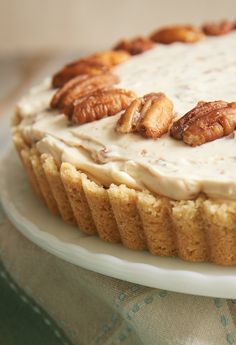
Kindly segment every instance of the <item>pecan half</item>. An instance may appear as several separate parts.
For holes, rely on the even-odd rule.
[[[166,44],[174,43],[175,42],[192,43],[196,42],[204,38],[204,36],[200,29],[194,27],[190,25],[175,25],[177,26],[166,27],[162,29],[158,30],[152,34],[150,38],[155,42]]]
[[[178,139],[182,139],[186,144],[193,146],[197,146],[215,140],[224,136],[228,135],[234,131],[236,127],[236,102],[229,103],[222,101],[216,101],[214,102],[200,102],[196,107],[186,114],[180,119],[173,124],[170,132],[173,137]],[[173,131],[173,126],[175,128]]]
[[[213,22],[205,23],[202,27],[203,32],[207,35],[213,36],[217,36],[226,34],[233,30],[234,28],[234,23],[227,20],[223,20],[225,21],[217,22],[219,23]]]
[[[61,87],[70,80],[77,76],[82,75],[99,75],[107,72],[111,69],[107,66],[102,63],[97,61],[93,61],[85,60],[81,59],[81,60],[76,61],[67,65],[54,75],[52,81],[52,85],[56,88]]]
[[[141,37],[135,37],[134,39],[130,40],[125,39],[120,41],[113,49],[116,50],[124,50],[128,52],[132,55],[135,55],[140,54],[152,48],[153,48],[154,44],[152,40],[148,38],[139,36]]]
[[[81,99],[76,101],[74,105],[74,110],[72,116],[72,122],[76,124],[81,124],[94,121],[109,116],[114,115],[123,110],[127,108],[133,100],[137,97],[135,93],[131,91],[122,89],[115,89],[104,90],[100,90],[96,92],[92,95],[86,98]]]
[[[51,102],[51,107],[54,108],[64,109],[70,107],[76,99],[83,97],[87,97],[91,95],[95,92],[100,89],[108,88],[115,84],[119,82],[119,77],[113,74],[109,73],[105,73],[101,75],[88,76],[90,75],[84,75],[78,76],[70,80],[60,89],[56,93],[53,98]]]
[[[126,61],[130,58],[130,54],[127,51],[123,50],[115,51],[110,50],[110,51],[99,52],[87,58],[90,61],[95,61],[111,67],[115,65],[120,64]]]
[[[158,138],[168,131],[169,126],[173,119],[173,105],[171,101],[167,98],[165,94],[161,93],[150,93],[141,98],[134,100],[122,115],[117,124],[116,128],[118,132],[123,133],[127,133],[136,132],[153,139],[157,139]]]
[[[130,54],[125,51],[114,51],[110,50],[110,51],[99,52],[97,53],[73,62],[65,66],[58,72],[53,76],[52,83],[53,87],[61,87],[67,82],[73,78],[79,75],[85,75],[83,74],[92,75],[99,75],[103,73],[108,72],[112,66],[125,62],[126,60],[130,58]]]
[[[217,110],[223,108],[227,106],[227,102],[221,101],[206,102],[200,101],[202,102],[198,102],[197,106],[188,112],[182,117],[173,123],[170,129],[170,135],[176,139],[180,140],[183,138],[183,134],[184,132],[191,124],[194,121],[198,118],[208,113],[212,110]]]
[[[225,108],[220,109],[211,111],[207,114],[197,119],[184,131],[183,137],[183,141],[187,144],[192,146],[196,146],[201,145],[207,142],[209,142],[230,134],[235,130],[236,126],[236,102],[228,104]]]
[[[143,106],[144,102],[143,98],[138,98],[132,101],[132,102],[126,110],[121,116],[117,123],[116,130],[121,133],[126,133],[135,132],[137,129],[138,124],[141,116],[140,114],[142,106]]]

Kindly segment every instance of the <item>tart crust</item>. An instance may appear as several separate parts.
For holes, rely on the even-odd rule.
[[[113,243],[121,242],[125,246],[132,249],[142,250],[146,249],[154,255],[163,256],[176,256],[187,261],[198,262],[211,262],[227,266],[236,264],[236,201],[217,200],[201,195],[194,200],[177,201],[144,191],[140,192],[122,185],[112,185],[107,189],[90,179],[83,171],[79,171],[72,165],[68,163],[58,164],[51,155],[41,153],[34,147],[26,143],[20,133],[16,131],[12,137],[30,182],[35,193],[38,197],[53,214],[59,214],[65,222],[79,225],[79,229],[86,234],[99,236],[102,240]]]

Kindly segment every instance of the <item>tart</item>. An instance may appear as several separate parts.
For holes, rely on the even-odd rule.
[[[201,29],[186,25],[158,29],[148,37],[139,37],[119,42],[113,49],[88,56],[67,65],[30,92],[18,104],[12,123],[13,140],[34,191],[52,213],[60,215],[65,222],[77,225],[86,234],[99,236],[102,240],[113,243],[121,243],[130,249],[147,250],[158,256],[176,256],[188,261],[212,262],[222,265],[236,265],[236,144],[235,136],[236,120],[236,86],[235,71],[236,32],[233,24],[205,23]]]

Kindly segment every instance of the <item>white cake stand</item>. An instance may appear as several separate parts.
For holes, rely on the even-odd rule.
[[[147,286],[178,292],[199,295],[227,298],[236,298],[236,267],[223,267],[211,264],[201,263],[189,263],[176,258],[163,258],[153,256],[147,252],[130,250],[118,244],[105,243],[95,236],[87,236],[83,234],[75,227],[67,225],[60,219],[50,214],[48,210],[38,201],[31,190],[24,172],[14,150],[10,148],[1,165],[0,180],[1,202],[9,218],[22,234],[37,245],[54,255],[69,262],[87,269],[109,276]]]

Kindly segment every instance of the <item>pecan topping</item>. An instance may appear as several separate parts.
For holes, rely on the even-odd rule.
[[[170,125],[173,119],[173,105],[171,101],[162,93],[150,93],[141,98],[135,99],[126,110],[122,115],[117,124],[117,131],[121,133],[125,133],[136,132],[153,139],[157,139],[167,132]]]
[[[198,29],[190,25],[177,25],[175,26],[167,27],[159,30],[153,33],[150,38],[155,42],[166,44],[174,43],[175,42],[192,43],[196,42],[200,40],[204,37],[203,33]]]
[[[223,108],[227,106],[227,102],[222,101],[206,102],[202,101],[198,102],[197,106],[188,112],[182,117],[178,120],[173,123],[170,129],[170,135],[176,139],[180,140],[183,138],[183,134],[186,129],[190,126],[193,121],[202,116],[209,113],[209,111],[213,110],[217,110]]]
[[[144,37],[140,37],[136,37],[135,38],[131,40],[127,40],[125,39],[119,42],[113,49],[117,51],[122,50],[124,50],[128,52],[132,55],[136,55],[142,53],[147,50],[151,49],[154,45],[154,44],[151,39]]]
[[[202,28],[203,31],[206,35],[215,36],[223,35],[228,33],[234,29],[234,23],[226,20],[225,20],[218,23],[213,22],[205,23]]]
[[[110,73],[105,73],[101,75],[88,76],[90,75],[84,75],[78,76],[70,80],[60,89],[56,93],[53,98],[51,102],[51,108],[67,109],[71,107],[71,105],[73,109],[73,102],[77,99],[83,97],[87,97],[91,95],[100,89],[108,88],[115,84],[119,82],[119,77]]]
[[[201,102],[192,110],[186,114],[179,120],[174,123],[172,127],[177,125],[176,123],[181,121],[181,130],[179,133],[177,130],[177,136],[175,136],[175,131],[171,130],[171,135],[178,139],[182,138],[185,143],[192,146],[197,146],[215,140],[224,136],[228,135],[234,131],[236,127],[236,102],[230,103],[222,101],[216,101],[214,102]]]
[[[53,77],[52,83],[53,87],[61,87],[67,82],[73,78],[79,75],[99,75],[108,72],[112,66],[125,62],[126,60],[130,58],[130,54],[125,51],[103,51],[105,52],[100,52],[73,62],[69,64],[64,67],[57,73]]]
[[[74,110],[72,116],[72,122],[76,124],[81,124],[94,121],[109,116],[114,115],[123,110],[127,108],[133,100],[137,97],[135,93],[131,91],[122,89],[115,89],[104,90],[100,90],[96,92],[92,95],[86,98],[75,101],[74,106]]]
[[[52,85],[57,88],[62,86],[70,80],[77,76],[82,75],[99,75],[107,72],[111,69],[107,66],[100,62],[96,61],[90,61],[81,59],[81,60],[76,61],[67,65],[64,67],[57,73],[53,76]]]
[[[124,62],[130,58],[130,56],[129,52],[125,51],[126,50],[112,51],[113,50],[109,51],[99,52],[87,58],[90,61],[95,61],[103,64],[107,66],[111,67],[115,65],[120,64]]]

